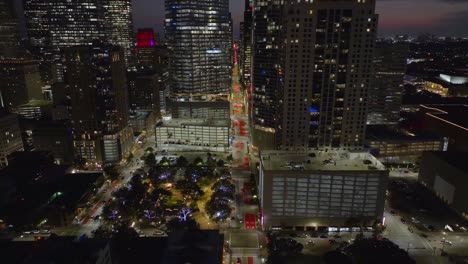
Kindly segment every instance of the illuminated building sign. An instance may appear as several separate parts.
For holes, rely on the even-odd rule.
[[[146,48],[155,47],[156,45],[155,37],[154,32],[152,29],[141,29],[143,30],[139,30],[137,36],[137,48]]]

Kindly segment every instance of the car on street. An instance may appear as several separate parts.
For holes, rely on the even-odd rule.
[[[420,236],[424,238],[428,238],[428,235],[424,233],[421,233]]]
[[[413,228],[412,227],[408,227],[408,231],[412,233],[414,232]]]
[[[441,242],[442,244],[450,246],[453,244],[451,241],[444,239],[442,239]]]
[[[404,225],[406,222],[407,221],[403,218],[401,218],[401,221]]]
[[[320,238],[328,238],[328,236],[326,235],[320,235]]]

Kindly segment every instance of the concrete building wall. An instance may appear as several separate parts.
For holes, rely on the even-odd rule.
[[[186,125],[181,127],[159,126],[155,127],[156,143],[158,147],[166,149],[174,148],[179,149],[183,148],[188,149],[203,149],[215,151],[225,151],[229,145],[228,143],[229,135],[229,126],[222,127],[198,125]]]
[[[431,191],[459,214],[468,219],[468,173],[448,163],[444,160],[440,158],[433,152],[428,152],[423,155],[421,163],[421,167],[418,180]],[[468,156],[462,153],[458,154],[468,157]]]

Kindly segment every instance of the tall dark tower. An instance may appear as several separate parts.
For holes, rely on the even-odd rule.
[[[374,64],[375,72],[369,92],[369,107],[368,124],[397,124],[400,117],[400,110],[402,99],[404,82],[403,81],[406,70],[407,60],[409,49],[409,43],[405,42],[396,42],[381,40],[376,43],[375,55],[373,60]]]
[[[172,90],[175,95],[186,96],[205,96],[211,94],[228,93],[230,81],[231,34],[230,25],[229,0],[165,0],[166,13],[165,18],[165,32],[170,53],[170,70],[173,83]]]
[[[13,0],[0,0],[0,58],[9,58],[14,57],[17,55],[19,48],[19,42],[18,27],[14,4]]]
[[[251,63],[252,55],[252,22],[253,0],[245,0],[244,23],[243,21],[241,31],[242,39],[241,37],[242,45],[240,67],[242,81],[247,88],[249,88],[251,83],[251,75],[252,67]]]
[[[326,149],[360,149],[363,145],[368,107],[368,93],[372,72],[372,66],[378,17],[375,13],[375,1],[317,0],[313,1],[307,0],[299,2],[264,0],[255,0],[254,4],[253,106],[254,144],[262,149],[277,149],[296,150],[312,148]]]
[[[128,93],[124,63],[124,56],[121,47],[104,44],[93,44],[95,45],[69,48],[65,50],[65,63],[66,69],[65,82],[71,98],[72,125],[74,130],[74,142],[75,156],[80,156],[91,162],[98,162],[115,163],[126,157],[133,137],[131,131],[128,127]]]

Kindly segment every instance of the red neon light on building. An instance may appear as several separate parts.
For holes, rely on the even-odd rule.
[[[153,29],[139,29],[137,35],[137,48],[147,48],[154,47],[156,46],[155,35]]]

